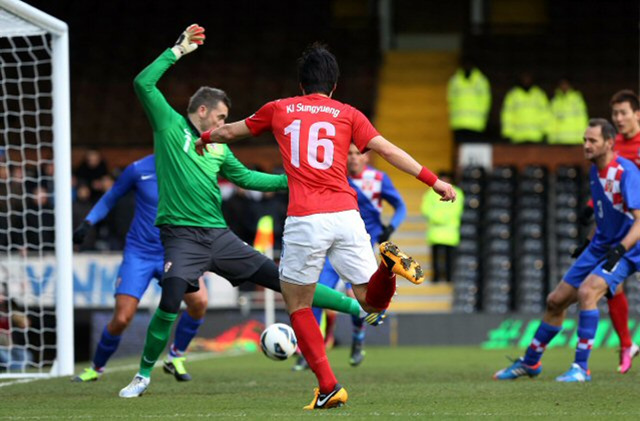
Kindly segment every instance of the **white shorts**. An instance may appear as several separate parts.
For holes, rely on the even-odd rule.
[[[300,217],[290,216],[286,218],[283,236],[283,247],[279,269],[280,279],[285,282],[300,285],[305,285],[317,283],[327,257],[342,280],[355,285],[368,283],[370,278],[377,269],[377,262],[371,246],[369,234],[365,230],[364,223],[358,211],[350,210],[341,212],[316,214]]]

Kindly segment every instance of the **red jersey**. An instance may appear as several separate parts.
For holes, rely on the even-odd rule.
[[[289,185],[289,201],[288,216],[298,216],[358,209],[357,196],[353,189],[349,186],[347,178],[347,158],[350,144],[354,143],[360,151],[364,151],[370,140],[379,134],[366,117],[354,107],[337,101],[320,94],[312,94],[269,102],[245,121],[252,135],[256,136],[266,131],[271,131],[278,143]]]
[[[619,155],[631,161],[638,167],[640,167],[640,132],[628,140],[621,134],[617,134],[615,141],[614,150]]]

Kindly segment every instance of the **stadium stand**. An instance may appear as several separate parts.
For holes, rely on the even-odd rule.
[[[513,295],[514,256],[513,231],[516,187],[515,183],[516,171],[513,167],[506,166],[502,167],[495,167],[491,172],[486,185],[485,200],[486,211],[483,220],[484,231],[483,236],[483,248],[481,255],[485,264],[482,271],[483,276],[481,293],[483,310],[490,313],[506,313],[511,310]]]
[[[546,168],[539,166],[528,166],[521,172],[517,187],[517,202],[516,207],[514,244],[515,248],[515,310],[525,313],[539,313],[544,309],[546,293],[545,282],[547,277],[548,257],[546,239],[546,233],[548,185]]]
[[[463,170],[460,186],[465,195],[465,204],[460,228],[461,239],[454,262],[454,270],[452,278],[454,288],[453,301],[453,312],[472,313],[479,309],[479,294],[481,278],[481,262],[480,253],[482,233],[482,210],[484,206],[484,181],[485,176],[484,169],[480,167],[468,167]]]

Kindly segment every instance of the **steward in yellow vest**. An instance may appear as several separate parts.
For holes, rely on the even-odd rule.
[[[483,73],[475,67],[463,65],[449,80],[447,88],[447,96],[449,111],[450,126],[452,130],[469,130],[477,132],[484,132],[486,127],[491,104],[491,94],[489,81]]]
[[[461,220],[464,204],[464,195],[461,189],[454,186],[457,194],[456,202],[442,202],[439,195],[431,189],[424,194],[421,205],[421,213],[427,220],[426,241],[431,245],[445,245],[455,247],[460,243],[460,228]]]
[[[456,202],[441,202],[438,194],[431,189],[424,194],[421,206],[421,213],[427,220],[426,240],[431,249],[433,274],[432,282],[449,282],[453,273],[453,264],[455,257],[455,251],[460,242],[460,227],[464,204],[464,196],[462,190],[454,186],[458,196]],[[449,175],[442,173],[438,175],[444,182],[450,180]]]
[[[501,122],[502,126],[501,131],[503,137],[511,140],[512,143],[534,142],[539,143],[543,141],[548,131],[550,122],[550,115],[549,102],[547,97],[543,90],[533,84],[533,80],[530,74],[523,74],[521,77],[521,83],[510,90],[505,97],[501,113]]]
[[[584,132],[588,124],[588,117],[587,108],[582,95],[579,91],[573,89],[567,79],[562,79],[551,102],[551,123],[548,138],[549,144],[582,144]]]

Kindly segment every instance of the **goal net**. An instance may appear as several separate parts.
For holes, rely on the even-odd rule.
[[[18,0],[0,0],[0,378],[60,375],[70,375],[73,371],[73,322],[72,277],[70,143],[68,41],[66,24]]]

